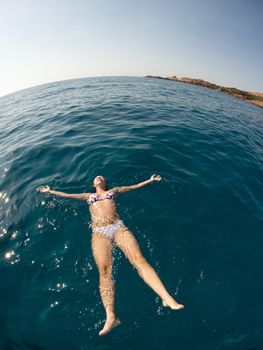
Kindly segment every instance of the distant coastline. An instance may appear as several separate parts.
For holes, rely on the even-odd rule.
[[[177,76],[165,77],[151,75],[147,75],[146,78],[151,78],[167,80],[175,81],[185,83],[197,85],[216,90],[222,92],[227,93],[233,96],[234,96],[263,108],[263,93],[255,92],[250,92],[242,90],[237,89],[232,87],[225,87],[217,85],[201,79],[188,78],[188,77],[177,78]]]

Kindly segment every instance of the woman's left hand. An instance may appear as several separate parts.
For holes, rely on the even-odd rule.
[[[161,176],[159,175],[153,174],[150,179],[153,181],[160,181],[161,180]]]

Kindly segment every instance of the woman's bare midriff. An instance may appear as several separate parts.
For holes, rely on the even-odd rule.
[[[109,224],[113,224],[120,220],[119,216],[116,211],[116,206],[114,201],[110,199],[101,201],[98,201],[94,203],[89,206],[89,210],[91,215],[91,221],[92,219],[91,226],[92,228],[109,225]]]

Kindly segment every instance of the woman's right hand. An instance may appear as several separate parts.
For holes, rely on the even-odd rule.
[[[49,193],[50,189],[50,187],[46,185],[47,186],[41,186],[37,188],[37,191],[45,193]]]

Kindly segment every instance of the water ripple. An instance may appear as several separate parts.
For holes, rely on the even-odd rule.
[[[262,262],[263,204],[263,127],[262,110],[225,94],[181,83],[139,78],[111,78],[80,79],[43,85],[1,97],[0,210],[0,264],[3,280],[0,290],[3,307],[1,313],[3,330],[0,334],[0,343],[4,348],[63,349],[137,348],[140,342],[144,348],[169,349],[174,342],[181,349],[239,349],[260,348],[263,340],[262,317],[260,309],[263,281],[258,267]],[[131,184],[147,179],[153,173],[161,173],[163,181],[119,197],[118,210],[123,220],[135,234],[145,256],[161,277],[168,290],[187,306],[180,315],[163,308],[159,298],[142,283],[120,251],[115,249],[113,274],[117,287],[117,306],[123,325],[105,340],[98,340],[97,334],[103,323],[104,316],[98,289],[98,274],[90,248],[90,219],[85,203],[36,193],[37,186],[47,184],[59,190],[76,193],[91,191],[90,182],[98,174],[104,174],[109,180],[111,186]]]

